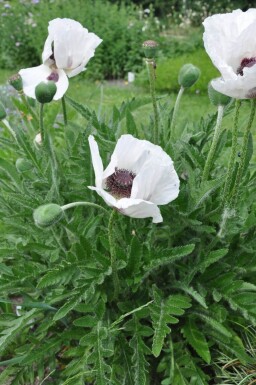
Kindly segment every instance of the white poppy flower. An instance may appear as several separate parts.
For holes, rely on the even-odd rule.
[[[240,10],[236,10],[231,13],[223,14],[217,14],[206,18],[203,23],[205,30],[203,37],[205,48],[213,63],[217,67],[221,74],[221,78],[216,79],[212,81],[212,86],[218,91],[228,96],[240,99],[256,98],[256,41],[254,37],[256,30],[256,9],[250,9],[245,12]]]
[[[104,171],[97,143],[93,136],[89,136],[89,143],[95,175],[95,187],[89,185],[89,188],[96,191],[104,200],[108,205],[115,208],[125,215],[136,218],[141,218],[152,217],[154,223],[158,223],[163,221],[158,205],[166,204],[176,199],[179,193],[179,179],[172,162],[171,158],[165,153],[161,147],[144,140],[135,139],[132,135],[123,135],[118,141],[111,157],[111,161]]]
[[[22,77],[24,93],[28,96],[35,98],[35,88],[40,82],[50,80],[54,81],[57,87],[57,91],[53,99],[58,101],[64,94],[68,87],[68,77],[72,77],[85,70],[85,66],[94,55],[95,50],[102,41],[96,34],[90,32],[79,23],[70,19],[62,19],[58,18],[49,22],[48,30],[49,34],[45,42],[44,48],[42,56],[43,64],[36,67],[19,70],[19,73]]]

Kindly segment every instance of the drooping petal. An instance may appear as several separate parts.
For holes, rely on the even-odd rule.
[[[92,135],[90,135],[88,139],[89,141],[90,150],[91,154],[92,160],[95,176],[95,183],[97,188],[102,188],[103,174],[103,166],[101,158],[99,152],[98,144],[97,143]]]
[[[22,79],[24,93],[28,96],[35,99],[35,89],[38,84],[42,82],[45,82],[52,79],[48,78],[53,74],[53,70],[47,66],[42,64],[42,65],[35,67],[20,70],[19,73]],[[68,87],[69,82],[67,76],[63,70],[54,70],[54,78],[58,81],[55,81],[57,87],[57,91],[53,99],[56,100],[60,99],[65,93]]]
[[[94,56],[94,52],[97,47],[102,41],[98,36],[93,33],[89,33],[87,29],[83,27],[80,23],[70,19],[62,19],[58,18],[50,21],[48,31],[49,31],[49,35],[45,43],[43,55],[43,62],[48,64],[50,57],[53,53],[57,68],[64,69],[69,77],[75,76],[75,75],[84,70],[84,68],[92,56]]]
[[[155,204],[160,205],[166,204],[176,199],[179,193],[179,179],[172,162],[169,164],[161,163],[157,157],[155,157],[146,162],[144,166],[139,173],[135,178],[133,182],[132,190],[131,194],[131,198],[138,198],[155,203]]]
[[[163,219],[159,209],[156,204],[139,199],[123,198],[118,201],[117,202],[117,209],[122,213],[128,216],[135,218],[145,218],[152,217],[153,223],[159,223],[163,221]]]
[[[212,84],[217,91],[229,96],[241,99],[255,97],[255,90],[256,84],[255,80],[256,54],[256,42],[254,38],[256,30],[256,9],[250,9],[245,12],[237,10],[230,13],[214,15],[207,18],[204,22],[205,31],[203,36],[205,48],[213,63],[219,70],[221,74],[221,78],[213,81]]]
[[[108,206],[115,207],[117,208],[117,200],[110,194],[106,191],[101,188],[96,187],[92,186],[88,186],[88,188],[95,191],[103,198],[105,202]]]
[[[244,68],[243,73],[244,71],[244,76],[238,76],[234,79],[229,79],[219,78],[212,80],[211,84],[212,84],[213,88],[222,93],[233,98],[244,99],[256,98],[256,65],[249,68]]]

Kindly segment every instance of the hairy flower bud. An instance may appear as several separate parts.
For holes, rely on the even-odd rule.
[[[23,86],[22,79],[19,73],[18,73],[14,75],[9,78],[9,84],[14,87],[13,88],[19,92],[23,91]]]
[[[148,40],[144,42],[143,42],[142,46],[144,53],[144,54],[147,59],[151,59],[155,58],[157,53],[158,47],[158,43],[152,40]]]
[[[0,101],[0,121],[6,118],[7,115],[4,107],[2,103]]]
[[[196,67],[192,64],[186,64],[181,67],[178,77],[178,81],[181,87],[188,88],[194,85],[199,78],[201,73],[201,72],[198,67]]]
[[[33,167],[32,163],[26,159],[22,158],[18,158],[16,161],[15,165],[18,172],[22,173],[28,171],[32,169]]]
[[[46,103],[50,103],[53,99],[54,96],[57,91],[57,87],[54,81],[49,81],[45,82],[42,82],[37,85],[35,89],[35,93],[37,101],[43,104]]]
[[[63,212],[62,207],[56,204],[50,203],[51,204],[46,204],[38,207],[38,208],[34,210],[33,216],[36,226],[44,228],[50,226],[58,222],[63,216]]]
[[[231,97],[225,95],[215,90],[210,82],[208,85],[208,95],[210,100],[213,105],[218,106],[225,106],[230,103],[231,99]]]

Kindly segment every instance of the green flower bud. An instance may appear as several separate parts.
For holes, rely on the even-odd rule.
[[[195,84],[198,79],[199,79],[201,72],[198,67],[193,66],[195,65],[190,64],[186,64],[181,67],[178,77],[178,81],[181,87],[188,88]]]
[[[218,106],[225,106],[230,103],[230,102],[232,98],[221,93],[215,90],[212,86],[211,81],[208,85],[208,95],[210,100],[213,105]]]
[[[35,210],[34,211],[33,216],[36,226],[44,228],[50,226],[56,223],[63,218],[63,212],[62,207],[56,204],[50,203],[51,204],[47,204],[40,206]]]
[[[37,85],[35,89],[35,93],[37,101],[43,104],[44,103],[48,103],[52,101],[55,94],[56,94],[57,88],[57,87],[54,81],[48,81],[46,82],[42,82]]]
[[[31,170],[33,167],[32,163],[26,159],[22,158],[18,158],[15,163],[17,171],[21,173]]]
[[[9,84],[13,86],[15,90],[16,89],[19,92],[23,91],[23,86],[22,79],[19,73],[18,73],[14,75],[9,78]]]
[[[158,43],[152,40],[148,40],[144,42],[143,42],[142,46],[144,53],[145,57],[149,59],[151,59],[155,58],[157,53],[158,47]]]
[[[4,107],[2,103],[0,101],[0,121],[6,118],[7,115]]]

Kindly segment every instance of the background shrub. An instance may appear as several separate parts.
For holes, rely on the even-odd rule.
[[[18,69],[22,67],[40,65],[43,46],[48,33],[47,28],[49,20],[59,17],[65,17],[75,19],[91,31],[103,38],[103,42],[96,52],[93,62],[88,68],[87,75],[95,79],[106,78],[123,78],[128,71],[135,71],[141,68],[142,62],[141,44],[145,40],[155,37],[159,27],[153,17],[144,18],[138,7],[134,5],[114,4],[104,0],[76,0],[72,1],[64,0],[38,1],[27,1],[22,2],[16,1],[1,3],[0,10],[2,17],[2,22],[0,26],[0,67]]]

